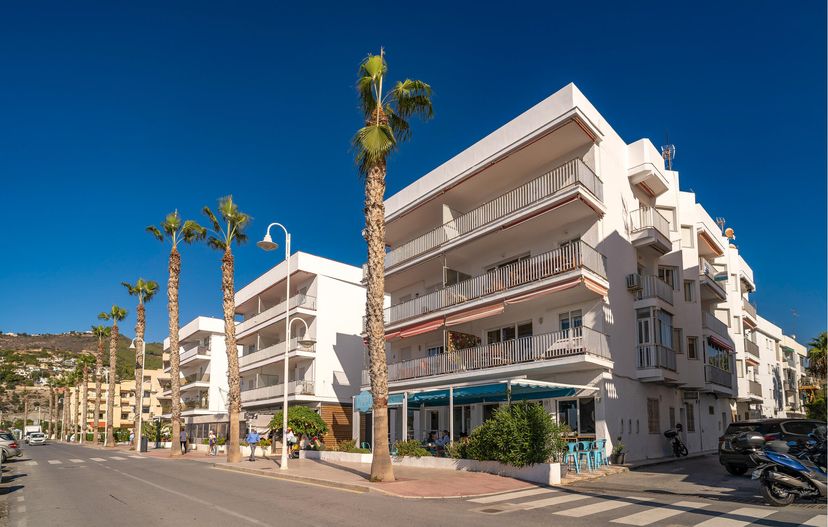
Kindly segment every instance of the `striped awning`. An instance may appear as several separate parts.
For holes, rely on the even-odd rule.
[[[399,334],[400,338],[406,338],[430,332],[435,330],[443,326],[444,322],[443,318],[439,318],[437,319],[422,323],[400,330]]]
[[[708,337],[708,341],[710,344],[729,351],[734,351],[733,345],[727,341],[712,335]]]
[[[484,318],[501,314],[505,308],[501,302],[497,304],[491,305],[457,314],[447,317],[445,321],[445,326],[452,326]]]

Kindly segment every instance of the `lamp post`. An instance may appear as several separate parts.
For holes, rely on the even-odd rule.
[[[141,372],[140,387],[136,385],[136,402],[135,409],[138,420],[137,430],[134,435],[138,441],[137,451],[142,453],[142,435],[143,393],[145,362],[145,348],[143,339],[138,339],[141,352],[142,361],[141,362]],[[133,338],[129,349],[132,350],[136,349],[135,343],[137,338]]]
[[[109,406],[108,402],[106,403],[104,416],[105,426],[104,442],[103,446],[106,447],[107,445],[108,439],[109,425],[108,421],[109,411]],[[105,367],[102,368],[105,375],[106,388],[107,394],[107,402],[109,395],[109,369]],[[114,398],[113,403],[114,405]]]

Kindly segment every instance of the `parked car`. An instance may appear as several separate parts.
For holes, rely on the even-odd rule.
[[[22,452],[17,440],[11,433],[5,432],[0,432],[0,452],[2,463],[5,463],[8,459],[21,456]]]
[[[745,432],[756,432],[764,436],[765,441],[794,441],[803,442],[808,439],[809,434],[815,430],[817,426],[826,426],[825,422],[816,420],[785,418],[741,421],[731,423],[719,440],[719,461],[731,475],[743,475],[747,470],[755,465],[746,453],[733,448],[732,441],[738,434]]]
[[[46,435],[42,433],[35,432],[28,435],[28,445],[44,445],[46,442]]]

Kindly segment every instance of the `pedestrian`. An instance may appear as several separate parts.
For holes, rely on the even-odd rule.
[[[129,437],[129,441],[132,446],[134,439],[135,436],[134,431],[130,431]]]
[[[287,427],[286,440],[287,445],[282,446],[288,449],[288,456],[293,457],[294,444],[295,446],[297,442],[296,436],[291,427]]]
[[[250,448],[250,454],[249,461],[255,461],[255,453],[256,447],[260,440],[260,437],[258,433],[255,429],[250,429],[247,435],[246,440]]]
[[[212,430],[210,430],[208,436],[209,450],[208,455],[216,456],[217,454],[216,449],[217,451],[217,440],[216,436]]]
[[[180,440],[182,454],[186,454],[187,450],[187,436],[186,431],[182,429],[179,436]]]

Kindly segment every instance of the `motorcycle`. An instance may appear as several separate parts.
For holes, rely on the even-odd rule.
[[[734,446],[748,452],[753,462],[757,465],[752,474],[752,479],[759,481],[761,495],[770,506],[781,507],[790,505],[796,498],[818,500],[825,500],[828,489],[828,477],[825,466],[819,466],[817,462],[825,463],[825,455],[826,443],[824,434],[812,436],[807,443],[803,445],[796,442],[772,441],[766,442],[762,435],[754,432],[746,432],[736,437],[733,442]]]
[[[675,457],[682,457],[688,455],[688,450],[686,446],[682,441],[679,433],[681,429],[673,429],[671,428],[664,432],[665,437],[671,440],[671,444]]]

